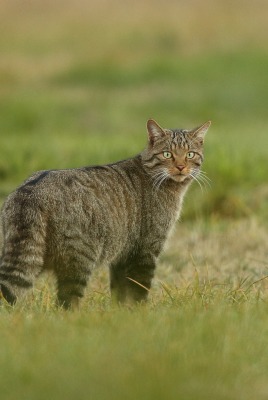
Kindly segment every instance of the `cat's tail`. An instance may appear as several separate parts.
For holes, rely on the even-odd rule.
[[[46,231],[44,219],[41,212],[37,209],[35,204],[28,201],[22,204],[17,202],[11,198],[5,205],[2,212],[3,224],[3,245],[2,256],[0,262],[0,288],[2,295],[9,304],[14,304],[18,298],[23,296],[27,289],[32,288],[34,280],[40,273],[43,269],[45,252],[45,231]]]

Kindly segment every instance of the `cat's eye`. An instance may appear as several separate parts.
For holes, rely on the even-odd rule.
[[[195,155],[195,153],[193,152],[188,152],[187,154],[187,158],[190,159],[192,159]]]
[[[170,159],[172,157],[172,153],[167,151],[165,151],[164,153],[163,151],[163,155],[166,159]]]

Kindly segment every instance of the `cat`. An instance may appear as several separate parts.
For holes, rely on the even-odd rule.
[[[146,301],[153,277],[157,260],[172,227],[180,214],[183,198],[191,182],[202,178],[203,144],[205,135],[211,123],[210,121],[193,130],[175,129],[164,129],[151,118],[147,123],[148,143],[144,151],[132,158],[107,165],[60,170],[48,170],[36,172],[7,197],[2,209],[3,245],[0,267],[0,286],[3,297],[12,305],[33,285],[35,279],[45,270],[53,270],[57,281],[57,303],[65,309],[77,307],[82,297],[92,270],[96,265],[107,264],[110,270],[110,287],[112,295],[118,303]]]

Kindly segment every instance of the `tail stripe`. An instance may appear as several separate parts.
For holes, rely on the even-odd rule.
[[[9,304],[14,305],[16,302],[16,296],[12,294],[10,290],[5,285],[1,284],[0,285],[0,292]]]
[[[2,273],[0,271],[0,281],[6,281],[10,284],[12,284],[22,288],[29,288],[33,286],[32,282],[27,281],[26,279],[18,275],[13,275]]]

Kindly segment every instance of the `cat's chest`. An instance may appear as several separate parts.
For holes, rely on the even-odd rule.
[[[167,192],[154,195],[148,202],[144,211],[144,215],[146,222],[147,227],[156,231],[163,231],[163,233],[169,230],[179,217],[180,215],[182,204],[182,196],[168,192]]]

